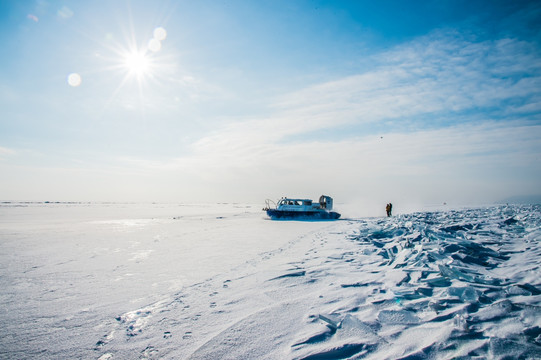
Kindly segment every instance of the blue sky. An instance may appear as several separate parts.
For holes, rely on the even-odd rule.
[[[517,195],[541,193],[541,4],[527,1],[36,1],[1,1],[0,6],[0,155],[0,199],[8,200],[209,202],[214,201],[262,202],[266,197],[334,195],[336,201],[376,204],[392,201],[399,204],[486,203]]]

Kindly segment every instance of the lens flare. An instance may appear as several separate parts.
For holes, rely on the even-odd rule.
[[[167,36],[167,34],[166,30],[162,27],[157,27],[159,28],[154,29],[153,34],[155,40],[161,41],[165,40]]]
[[[77,87],[80,85],[81,85],[82,80],[81,76],[77,73],[70,73],[67,78],[67,81],[69,85],[73,87]]]

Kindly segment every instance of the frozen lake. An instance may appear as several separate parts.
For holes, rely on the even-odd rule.
[[[0,270],[1,302],[0,357],[8,359],[53,358],[93,358],[97,359],[154,358],[232,359],[247,358],[291,359],[380,358],[539,358],[541,354],[541,229],[540,206],[507,206],[404,214],[389,218],[347,218],[333,222],[267,221],[259,205],[231,204],[204,205],[3,203],[0,207]]]
[[[264,220],[264,213],[256,206],[227,204],[217,205],[79,204],[29,204],[13,203],[0,206],[1,271],[2,321],[4,325],[0,331],[3,346],[0,353],[11,358],[29,358],[39,355],[52,358],[65,355],[86,356],[85,350],[93,350],[103,324],[123,313],[162,299],[166,296],[221,273],[225,273],[264,252],[280,248],[292,240],[328,225],[324,223],[275,222]]]

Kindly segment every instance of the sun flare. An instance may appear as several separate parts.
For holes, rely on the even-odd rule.
[[[123,42],[117,42],[112,34],[106,38],[108,42],[107,47],[111,52],[111,56],[106,58],[110,63],[108,69],[115,71],[121,80],[114,92],[113,97],[117,96],[123,88],[130,89],[138,89],[141,99],[143,99],[143,93],[153,85],[165,77],[163,77],[164,70],[172,66],[161,53],[164,41],[167,37],[167,33],[165,29],[161,27],[154,28],[153,36],[146,42],[136,41],[135,34],[131,33]],[[72,86],[79,86],[73,84],[80,84],[76,78],[69,78],[68,83]],[[98,52],[95,56],[102,57]]]
[[[150,70],[150,61],[146,54],[142,52],[138,52],[134,51],[129,53],[125,55],[124,61],[124,65],[129,72],[131,74],[135,75],[139,77],[146,75]]]

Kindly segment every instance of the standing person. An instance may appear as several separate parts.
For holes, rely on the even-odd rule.
[[[386,206],[386,213],[388,217],[390,216],[391,206],[391,205],[389,202]]]
[[[389,203],[389,208],[388,215],[389,217],[392,216],[392,203]]]

